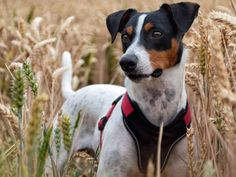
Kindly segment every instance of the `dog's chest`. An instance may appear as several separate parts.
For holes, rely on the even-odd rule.
[[[146,91],[141,91],[137,94],[138,100],[137,102],[140,107],[140,108],[145,115],[150,121],[151,122],[156,125],[160,125],[162,121],[163,122],[166,123],[170,121],[171,121],[172,116],[174,118],[177,112],[178,106],[179,97],[179,93],[174,89],[168,88],[158,88],[160,89],[147,88]]]

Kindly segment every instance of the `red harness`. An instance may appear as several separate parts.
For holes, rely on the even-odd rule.
[[[111,106],[106,115],[99,120],[98,124],[98,128],[100,131],[100,150],[102,146],[102,137],[103,129],[104,129],[107,122],[111,116],[112,113],[116,105],[122,97],[124,95],[119,96],[115,101],[113,101]]]
[[[147,171],[147,166],[150,159],[153,160],[154,164],[156,163],[156,154],[159,131],[159,128],[148,121],[138,106],[137,103],[131,100],[126,92],[125,94],[120,96],[113,102],[111,107],[107,113],[104,117],[100,119],[98,126],[99,130],[101,131],[100,136],[100,149],[102,146],[102,134],[103,130],[113,111],[116,105],[120,100],[123,96],[121,107],[122,112],[123,116],[123,121],[126,128],[128,132],[129,132],[135,143],[137,152],[138,160],[138,165],[141,172],[146,173]],[[163,170],[168,159],[170,153],[173,148],[186,134],[187,129],[185,128],[190,126],[191,120],[191,114],[189,104],[187,104],[186,107],[179,112],[173,122],[163,127],[163,135],[161,147],[161,170]]]

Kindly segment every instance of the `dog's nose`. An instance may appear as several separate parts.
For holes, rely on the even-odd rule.
[[[126,55],[122,57],[120,61],[120,65],[123,71],[128,72],[134,71],[137,65],[137,61],[138,61],[137,57],[134,55]]]

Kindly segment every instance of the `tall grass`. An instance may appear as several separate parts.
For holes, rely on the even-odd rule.
[[[140,10],[155,10],[163,2],[149,1],[127,1],[123,0],[109,1],[102,0],[99,4],[95,0],[87,1],[83,0],[79,1],[73,0],[64,4],[63,0],[56,1],[31,1],[25,0],[17,2],[11,1],[1,1],[0,6],[0,175],[5,176],[43,176],[46,164],[46,159],[51,153],[51,149],[56,148],[58,153],[61,146],[65,146],[70,154],[63,172],[57,171],[57,161],[52,161],[54,167],[52,171],[55,176],[78,176],[84,174],[88,176],[93,176],[97,166],[93,158],[85,153],[71,154],[70,149],[73,133],[73,128],[67,115],[62,115],[58,125],[54,132],[56,136],[56,142],[54,148],[50,140],[53,118],[58,111],[63,101],[60,90],[60,76],[66,68],[60,68],[61,55],[64,50],[68,50],[72,53],[73,63],[73,88],[77,89],[85,85],[95,83],[110,83],[123,84],[123,77],[117,65],[121,50],[119,42],[111,46],[109,35],[105,28],[105,17],[110,13],[121,8],[134,7]],[[190,176],[216,177],[230,177],[235,175],[236,171],[236,68],[236,16],[235,3],[231,1],[224,2],[218,1],[200,1],[201,7],[200,15],[185,38],[185,42],[190,51],[189,61],[186,65],[186,81],[193,120],[193,126],[187,132],[188,147],[188,164]],[[150,171],[154,168],[151,164]]]

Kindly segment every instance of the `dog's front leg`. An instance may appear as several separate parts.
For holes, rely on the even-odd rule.
[[[124,126],[119,102],[114,111],[103,132],[103,142],[100,154],[99,160],[99,164],[98,168],[97,177],[103,177],[107,176],[116,177],[144,177],[139,171],[137,163],[137,155],[134,142],[130,135]]]
[[[126,144],[123,144],[123,140],[122,139],[118,145],[115,141],[111,141],[113,145],[112,145],[108,147],[103,146],[104,149],[102,151],[100,157],[98,170],[97,175],[97,177],[144,177],[139,171],[138,167],[137,166],[137,161],[136,150],[135,148],[129,140]],[[117,142],[120,140],[116,138]]]

